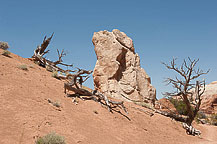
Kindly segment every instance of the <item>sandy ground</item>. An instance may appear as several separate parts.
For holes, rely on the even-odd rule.
[[[123,110],[119,109],[111,113],[99,104],[93,101],[85,101],[79,100],[78,105],[75,105],[70,97],[66,97],[63,91],[63,82],[52,77],[51,78],[51,73],[33,63],[32,61],[25,59],[11,53],[11,58],[0,55],[0,103],[0,144],[33,144],[38,137],[43,136],[53,131],[65,137],[67,143],[72,144],[76,143],[83,144],[135,144],[193,144],[202,143],[207,144],[212,143],[217,143],[217,128],[213,126],[201,125],[194,125],[203,132],[201,138],[187,135],[182,127],[180,123],[160,115],[156,114],[152,117],[147,114],[136,109],[138,107],[148,111],[148,110],[131,103],[125,103],[128,110],[129,114],[125,114]],[[61,108],[58,108],[49,103],[47,99],[61,103]],[[28,66],[28,71],[21,70],[17,67],[24,64]]]
[[[199,142],[197,143],[204,144],[217,144],[217,128],[216,126],[206,125],[199,124],[198,126],[198,130],[199,128],[202,132],[201,138],[205,140],[207,141],[205,142]]]

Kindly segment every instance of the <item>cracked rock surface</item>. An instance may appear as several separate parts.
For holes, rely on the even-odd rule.
[[[97,61],[94,70],[93,75],[95,88],[104,94],[123,100],[134,100],[138,101],[154,102],[156,98],[156,89],[151,85],[151,81],[150,77],[146,74],[145,70],[140,66],[140,59],[137,53],[136,54],[132,39],[130,38],[124,33],[116,29],[111,32],[105,31],[95,32],[93,36],[92,41],[95,47],[94,49],[97,57]]]

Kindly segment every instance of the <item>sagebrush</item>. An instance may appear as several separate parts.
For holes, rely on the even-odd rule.
[[[6,50],[10,47],[9,46],[7,42],[0,41],[0,49]]]
[[[57,78],[58,80],[59,76],[58,78],[58,72],[57,71],[53,71],[52,73],[52,77]]]
[[[66,144],[65,139],[64,137],[59,135],[54,132],[52,132],[50,133],[45,136],[41,137],[36,140],[35,144]]]
[[[217,114],[212,114],[210,117],[210,124],[213,125],[217,126]]]
[[[2,55],[9,57],[10,57],[11,52],[7,50],[4,50],[2,53]]]
[[[27,65],[21,65],[19,66],[18,67],[18,68],[23,70],[27,71],[28,69]]]

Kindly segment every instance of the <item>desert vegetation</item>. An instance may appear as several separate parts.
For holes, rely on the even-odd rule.
[[[25,91],[29,93],[34,90],[33,96],[29,102],[35,102],[37,107],[36,111],[41,108],[46,113],[41,114],[39,120],[34,120],[33,126],[36,126],[38,133],[33,134],[35,144],[65,144],[65,138],[53,132],[43,136],[44,131],[48,129],[53,130],[54,127],[59,130],[66,123],[65,131],[78,135],[79,138],[70,138],[68,134],[64,135],[67,141],[69,140],[77,142],[89,142],[83,137],[88,137],[90,134],[82,135],[87,131],[74,124],[81,124],[82,128],[84,124],[87,128],[90,122],[93,127],[89,128],[89,132],[96,125],[101,127],[95,131],[101,130],[104,125],[108,131],[108,126],[112,127],[110,130],[117,128],[120,122],[122,126],[131,121],[133,127],[136,122],[135,131],[130,127],[128,131],[140,132],[146,136],[147,132],[156,133],[149,127],[149,123],[156,124],[161,123],[157,126],[169,129],[178,133],[182,132],[181,121],[187,133],[193,135],[199,135],[202,133],[193,127],[192,123],[194,120],[199,123],[217,125],[217,118],[216,114],[212,114],[208,115],[202,111],[200,107],[203,94],[205,90],[205,80],[197,80],[203,75],[207,74],[209,71],[203,71],[197,68],[197,64],[199,60],[193,60],[190,58],[184,60],[181,66],[177,66],[175,58],[169,64],[163,63],[168,69],[174,71],[178,75],[174,78],[167,78],[166,83],[174,87],[174,92],[166,92],[165,95],[168,99],[166,99],[172,107],[175,112],[170,110],[164,112],[165,105],[156,99],[156,93],[155,89],[151,84],[151,79],[144,71],[133,76],[139,77],[142,86],[147,79],[148,86],[144,89],[149,91],[143,95],[148,96],[136,99],[131,96],[134,89],[129,89],[132,83],[125,83],[126,87],[122,87],[126,93],[118,93],[116,89],[115,94],[124,99],[119,99],[101,91],[99,86],[92,90],[82,85],[89,79],[94,70],[86,70],[73,66],[75,65],[63,63],[63,58],[67,54],[63,51],[57,50],[58,59],[53,61],[48,59],[46,55],[50,50],[46,50],[54,34],[49,37],[44,37],[42,44],[35,49],[32,57],[24,60],[18,56],[14,55],[10,58],[0,57],[8,61],[11,61],[10,65],[14,63],[14,58],[20,61],[14,65],[15,69],[20,69],[26,71],[30,70],[24,86],[22,81],[18,83],[21,95]],[[116,88],[113,78],[117,77],[119,79],[123,78],[122,81],[129,79],[128,75],[122,76],[122,72],[125,70],[127,62],[123,59],[120,69],[113,75],[108,80],[111,85]],[[101,79],[106,85],[107,80],[104,81],[100,78],[94,81],[95,86]],[[120,41],[121,47],[127,46],[119,38],[116,42]],[[162,126],[163,121],[154,121],[162,118],[165,120],[165,125]],[[25,136],[24,132],[20,137],[21,142]],[[31,86],[26,90],[22,90],[28,86],[31,82]],[[25,94],[25,99],[29,99],[30,96]],[[140,86],[139,92],[145,92]],[[136,70],[129,65],[129,70]],[[129,55],[125,55],[121,57],[124,59]],[[31,80],[31,74],[33,74],[34,80]],[[92,118],[87,122],[86,117]],[[106,73],[106,71],[101,71],[101,74]],[[115,120],[115,124],[109,124]],[[110,94],[115,92],[111,89]],[[105,117],[106,120],[99,121]],[[131,92],[128,96],[126,92]],[[60,124],[56,128],[56,123]],[[95,73],[99,74],[96,69]],[[124,34],[123,38],[127,38]],[[132,39],[128,39],[130,43]],[[37,70],[37,74],[33,73]],[[36,98],[34,94],[38,94]],[[172,119],[168,121],[168,117]],[[201,128],[196,125],[199,130]],[[133,51],[128,52],[132,54]],[[49,115],[46,114],[48,110]],[[96,46],[98,41],[96,40]],[[174,123],[168,126],[168,124]],[[102,105],[103,109],[100,108]],[[33,82],[38,81],[38,83]]]
[[[183,100],[181,100],[173,99],[171,96],[169,99],[172,104],[173,104],[180,115],[185,115],[186,116],[188,114],[187,107]]]
[[[211,115],[209,120],[210,124],[217,126],[217,114],[213,114]]]
[[[74,96],[82,99],[84,99],[79,96],[85,96],[89,97],[86,99],[90,99],[95,101],[101,104],[106,106],[109,111],[112,112],[112,109],[117,108],[121,108],[123,109],[126,114],[128,112],[127,111],[124,105],[124,101],[119,102],[111,100],[105,95],[104,95],[96,90],[92,92],[89,91],[82,87],[82,84],[90,77],[89,75],[94,71],[90,70],[86,70],[78,68],[75,69],[77,70],[73,70],[73,65],[71,64],[64,64],[62,58],[67,55],[66,54],[63,49],[61,52],[57,49],[58,56],[58,60],[54,61],[49,60],[44,57],[49,51],[50,50],[46,50],[51,41],[52,37],[53,37],[54,33],[49,37],[45,36],[43,41],[42,44],[35,49],[32,58],[33,61],[40,66],[44,67],[47,71],[52,72],[52,77],[59,79],[65,80],[64,87],[64,91],[67,96],[71,96],[65,92],[67,91],[65,90],[72,91],[76,94]],[[68,68],[67,69],[61,68],[64,66]],[[59,65],[63,66],[62,67],[57,66]]]
[[[201,101],[201,96],[205,90],[205,80],[201,81],[195,79],[199,78],[202,75],[206,74],[210,71],[203,72],[200,68],[195,67],[199,60],[193,60],[189,58],[183,61],[182,65],[179,67],[176,66],[176,59],[173,59],[169,64],[163,63],[167,68],[176,72],[180,76],[173,79],[169,77],[166,81],[167,83],[172,85],[175,89],[175,92],[169,92],[165,93],[165,96],[169,97],[171,103],[173,103],[179,114],[179,115],[172,113],[161,112],[160,110],[156,111],[154,107],[149,105],[141,101],[135,103],[144,103],[141,105],[161,114],[167,116],[174,118],[183,122],[187,123],[187,127],[192,127],[192,123],[200,109]],[[58,60],[54,61],[51,61],[43,57],[50,51],[46,50],[53,36],[53,34],[48,38],[45,36],[42,44],[36,48],[32,57],[34,62],[41,66],[46,68],[46,70],[52,72],[52,77],[65,80],[64,87],[64,91],[67,95],[66,90],[75,92],[75,97],[87,96],[91,98],[91,99],[95,101],[100,102],[104,101],[102,104],[107,106],[108,110],[111,111],[113,106],[114,107],[120,106],[127,114],[127,112],[123,102],[117,102],[109,100],[107,96],[100,93],[96,90],[91,92],[82,88],[82,84],[89,78],[89,75],[94,71],[88,70],[90,71],[77,68],[77,70],[68,69],[68,67],[73,68],[73,65],[69,64],[65,64],[62,59],[66,54],[63,49],[61,52],[57,49],[58,56]],[[67,70],[62,68],[57,65],[66,66]],[[193,133],[187,130],[189,134],[195,134],[193,131]],[[183,118],[182,115],[188,116]],[[175,96],[177,99],[171,98]]]
[[[21,64],[23,65],[19,65],[18,68],[22,70],[27,71],[28,70],[28,66],[25,64]]]
[[[57,71],[53,71],[51,76],[55,78],[59,79],[58,74],[58,72]]]
[[[35,143],[36,144],[66,144],[65,139],[64,137],[59,135],[54,132],[52,132],[44,136],[37,139]]]
[[[59,101],[52,101],[51,99],[47,99],[49,103],[58,108],[62,107],[61,106],[61,102]]]
[[[197,80],[201,75],[208,74],[209,70],[204,72],[204,71],[200,69],[196,66],[199,60],[189,58],[186,60],[184,60],[180,67],[177,67],[176,63],[176,59],[174,59],[169,63],[171,64],[162,63],[170,70],[172,70],[176,72],[179,76],[180,77],[171,78],[167,78],[166,81],[168,85],[171,84],[175,90],[174,92],[166,92],[164,95],[168,97],[175,97],[180,99],[182,101],[178,102],[174,103],[175,104],[179,104],[177,105],[179,112],[180,112],[187,115],[186,123],[187,125],[186,126],[188,129],[186,129],[189,134],[195,134],[195,132],[189,131],[188,127],[191,127],[191,125],[197,114],[200,109],[201,101],[202,101],[202,97],[201,97],[205,91],[205,80],[201,81]],[[179,106],[180,107],[182,108],[180,110]]]
[[[2,53],[2,55],[9,57],[10,57],[11,52],[7,50],[4,50]]]
[[[0,41],[0,49],[7,50],[9,48],[9,44],[6,42]]]
[[[195,118],[196,122],[199,123],[212,125],[217,126],[217,114],[206,114],[203,112],[199,112],[197,116]]]

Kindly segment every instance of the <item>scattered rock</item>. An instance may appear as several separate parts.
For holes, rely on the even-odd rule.
[[[95,114],[99,114],[98,111],[95,110],[93,111]]]

